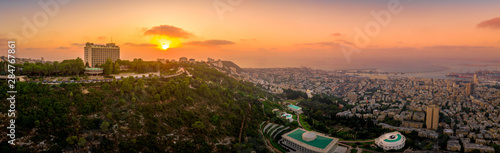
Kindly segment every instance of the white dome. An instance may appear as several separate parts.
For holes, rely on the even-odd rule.
[[[308,131],[302,134],[302,139],[309,142],[310,141],[312,141],[316,139],[317,137],[317,136],[314,132]]]

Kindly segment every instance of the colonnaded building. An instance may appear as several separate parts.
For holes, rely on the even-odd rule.
[[[312,153],[344,153],[347,151],[347,147],[338,146],[339,139],[337,138],[330,137],[320,133],[312,131],[307,131],[301,128],[297,128],[283,135],[279,143],[286,148],[293,152]]]
[[[89,67],[95,67],[98,65],[104,64],[109,57],[113,62],[120,58],[120,50],[119,46],[116,46],[115,43],[108,43],[105,45],[100,45],[92,43],[87,42],[84,48],[84,57],[85,63],[88,63]]]
[[[375,144],[385,150],[398,150],[404,147],[406,139],[400,132],[394,131],[395,132],[387,133],[386,133],[380,136],[379,138],[375,139]]]

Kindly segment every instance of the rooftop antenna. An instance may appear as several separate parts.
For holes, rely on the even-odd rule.
[[[111,43],[113,43],[112,38],[111,36]]]

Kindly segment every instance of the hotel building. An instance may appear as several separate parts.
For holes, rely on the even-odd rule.
[[[120,58],[120,50],[119,46],[116,46],[115,43],[108,43],[105,45],[100,45],[92,43],[87,42],[84,48],[84,63],[88,63],[89,67],[95,67],[98,65],[104,64],[109,57],[113,62]]]

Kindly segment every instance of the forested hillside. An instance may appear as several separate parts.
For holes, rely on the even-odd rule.
[[[11,146],[7,144],[6,130],[2,130],[0,152],[38,152],[42,151],[59,152],[63,151],[78,152],[220,152],[250,151],[267,152],[261,136],[258,131],[259,124],[267,118],[262,107],[265,102],[261,98],[272,97],[250,83],[236,80],[204,64],[182,64],[177,66],[181,66],[191,73],[192,77],[182,75],[170,78],[157,77],[150,79],[144,79],[126,78],[105,83],[67,84],[52,85],[32,83],[18,82],[16,88],[18,92],[16,106],[17,113],[16,128],[17,146]],[[8,97],[6,83],[1,81],[0,98],[4,100]],[[0,123],[3,127],[8,126],[8,117],[2,112]],[[8,110],[8,103],[0,103],[0,110]]]

